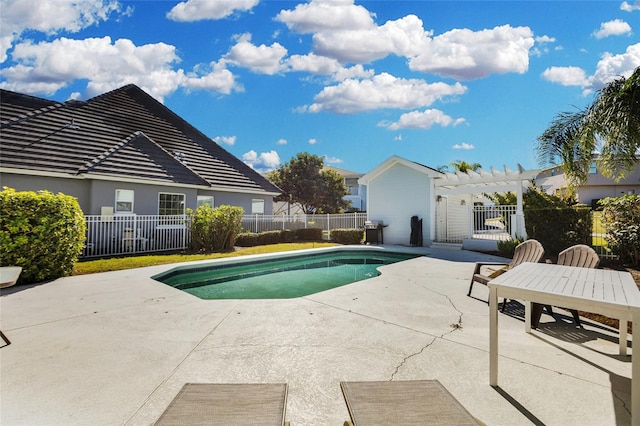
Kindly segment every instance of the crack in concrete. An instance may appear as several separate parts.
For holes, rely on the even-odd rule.
[[[439,337],[434,337],[432,341],[426,345],[421,348],[420,351],[416,352],[405,357],[395,369],[392,373],[389,381],[393,381],[393,380],[395,376],[399,371],[402,367],[409,359],[419,355],[422,353],[435,342],[438,338]]]
[[[410,359],[421,354],[432,345],[440,338],[440,339],[463,328],[462,322],[463,318],[463,312],[458,309],[452,299],[447,295],[426,287],[413,280],[408,281],[419,286],[430,292],[434,293],[446,299],[455,311],[458,312],[458,321],[450,325],[451,330],[444,332],[440,336],[435,336],[431,342],[424,346],[419,351],[405,357],[396,367],[391,376],[390,381],[393,381],[395,376],[406,362]]]

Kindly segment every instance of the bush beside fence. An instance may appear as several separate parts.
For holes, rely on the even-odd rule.
[[[541,209],[524,209],[527,237],[538,240],[544,246],[546,254],[552,256],[556,256],[563,250],[575,244],[581,244],[592,245],[592,233],[593,227],[592,222],[591,209],[587,208],[545,208]]]
[[[62,194],[53,194],[47,191],[34,192],[26,191],[17,192],[6,187],[0,193],[0,266],[21,266],[22,272],[18,282],[22,284],[37,282],[61,277],[71,273],[84,244],[85,238],[85,219],[76,198]]]

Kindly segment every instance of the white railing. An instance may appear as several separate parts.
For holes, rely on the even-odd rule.
[[[85,217],[87,228],[86,244],[81,257],[94,257],[160,251],[173,251],[187,248],[189,241],[189,218],[185,215],[108,215],[104,216],[98,215],[89,215]]]
[[[166,216],[152,215],[86,215],[87,229],[86,245],[80,257],[86,258],[123,255],[141,253],[175,251],[188,249],[190,242],[190,217],[185,215]],[[322,228],[324,239],[330,239],[330,230],[342,228],[363,228],[367,213],[348,213],[346,214],[280,215],[244,215],[242,222],[243,231],[257,233],[274,230],[310,228]]]
[[[517,206],[513,205],[501,205],[499,206],[474,206],[472,210],[472,234],[471,238],[477,239],[494,240],[509,240],[512,236],[512,231],[516,225],[512,222],[516,213]]]

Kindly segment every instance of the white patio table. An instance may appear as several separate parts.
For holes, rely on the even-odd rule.
[[[621,355],[627,354],[627,321],[633,321],[633,331],[640,330],[640,292],[630,273],[623,271],[584,268],[542,263],[523,263],[497,277],[488,283],[490,294],[490,386],[498,386],[498,298],[516,299],[525,301],[525,332],[531,333],[531,314],[533,302],[602,314],[620,320],[619,351]],[[633,339],[632,348],[632,376],[631,404],[632,408],[632,425],[640,426],[640,332],[635,332],[639,335]]]

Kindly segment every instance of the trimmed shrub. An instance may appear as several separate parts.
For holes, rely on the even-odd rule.
[[[606,238],[608,246],[614,254],[618,255],[622,262],[630,262],[634,265],[640,265],[640,196],[636,195],[624,195],[624,196],[613,198],[606,198],[600,201],[600,204],[603,208],[603,213],[604,223],[607,234]]]
[[[282,243],[291,243],[295,241],[295,235],[293,231],[288,229],[284,229],[280,231],[280,239]]]
[[[331,239],[334,242],[340,244],[360,244],[364,239],[364,230],[355,228],[353,229],[334,229],[330,231]]]
[[[0,194],[0,266],[21,266],[23,269],[18,283],[31,283],[58,278],[70,274],[83,248],[85,241],[86,224],[84,216],[76,198],[60,193],[54,195],[49,191],[29,192],[17,192],[13,189],[4,187]]]
[[[590,208],[578,207],[576,208],[557,208],[525,209],[524,213],[526,226],[526,230],[528,238],[536,239],[543,245],[546,254],[550,256],[556,256],[563,250],[573,245],[579,244],[592,245],[592,218]]]
[[[238,235],[236,241],[236,245],[240,247],[253,247],[258,245],[258,234],[256,233],[246,232],[248,233],[242,233]]]
[[[295,233],[296,240],[305,241],[322,241],[322,232],[323,232],[321,228],[307,228],[305,229],[298,229],[294,231]]]
[[[238,235],[242,230],[241,221],[242,223],[243,208],[224,205],[214,208],[208,205],[202,205],[196,209],[196,211],[190,213],[192,217],[191,225],[192,249],[199,251],[223,251],[233,249]]]
[[[278,230],[274,231],[265,231],[258,233],[257,238],[257,245],[264,245],[277,244],[281,242],[281,231]]]

